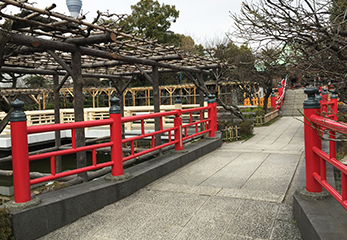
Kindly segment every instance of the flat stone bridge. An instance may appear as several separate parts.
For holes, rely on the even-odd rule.
[[[225,143],[218,149],[157,180],[129,196],[115,203],[111,204],[53,232],[39,239],[102,239],[107,240],[124,239],[238,239],[302,239],[292,213],[292,204],[293,194],[298,173],[303,161],[303,126],[302,117],[283,117],[270,126],[254,128],[255,136],[246,141],[240,142]]]

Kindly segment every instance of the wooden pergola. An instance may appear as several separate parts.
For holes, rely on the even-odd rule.
[[[105,25],[96,24],[100,17],[107,17],[99,12],[92,24],[83,20],[83,17],[76,19],[53,11],[56,6],[54,4],[44,9],[36,8],[22,1],[6,0],[0,0],[0,17],[5,20],[0,31],[0,72],[5,73],[38,74],[53,76],[54,90],[54,102],[56,113],[56,122],[59,121],[59,91],[69,76],[73,78],[73,86],[75,121],[83,121],[83,107],[84,99],[82,90],[84,77],[105,78],[114,80],[117,91],[120,97],[136,74],[143,74],[153,87],[154,111],[159,112],[159,86],[158,82],[159,72],[180,71],[196,74],[196,78],[202,78],[202,75],[212,69],[221,68],[220,62],[181,51],[177,47],[158,44],[156,40],[140,38],[133,34],[125,33],[117,24],[123,15],[112,15],[113,24]],[[7,6],[17,7],[19,14],[10,15],[5,11]],[[78,144],[84,144],[84,132],[80,130],[77,134]],[[59,82],[59,75],[64,76],[61,82]]]
[[[172,85],[167,85],[159,86],[160,97],[161,99],[161,104],[173,104],[177,95],[185,96],[189,104],[198,104],[197,100],[198,90],[195,84],[186,84]],[[53,90],[44,88],[40,89],[6,88],[0,88],[0,96],[4,98],[4,100],[8,102],[20,95],[28,95],[38,106],[38,110],[45,110],[51,94],[53,94]],[[144,105],[149,106],[151,103],[153,87],[151,86],[144,86],[142,87],[130,87],[125,89],[122,98],[124,106],[137,106]],[[104,94],[108,100],[108,104],[105,105],[110,107],[110,100],[112,96],[117,90],[111,87],[97,87],[99,88],[91,87],[83,87],[83,93],[85,98],[90,97],[92,98],[92,107],[95,108],[100,106],[99,101],[99,97]],[[218,85],[216,95],[226,103],[232,103],[231,95],[235,92],[235,86],[241,83],[229,82],[220,82]],[[67,99],[74,96],[72,87],[62,87],[59,92],[61,100],[62,98],[65,105],[67,100]],[[206,84],[208,89],[209,84]]]
[[[210,69],[220,68],[221,64],[216,60],[204,58],[181,51],[177,47],[157,44],[156,40],[150,40],[137,37],[132,34],[124,33],[116,24],[124,15],[111,15],[115,21],[112,27],[94,24],[103,14],[98,13],[98,17],[91,23],[86,22],[81,19],[77,19],[52,11],[56,5],[49,6],[45,9],[40,9],[12,0],[0,0],[1,5],[0,16],[7,21],[2,26],[0,34],[3,53],[2,58],[3,62],[0,71],[3,72],[51,75],[56,77],[60,75],[64,76],[63,81],[54,88],[60,88],[69,76],[73,77],[74,89],[74,96],[78,98],[81,87],[81,80],[86,77],[118,79],[116,89],[119,93],[123,92],[132,76],[139,74],[145,75],[148,80],[152,83],[154,95],[156,94],[158,72],[177,71],[183,71],[193,73],[197,73],[197,77]],[[22,10],[21,14],[9,15],[2,11],[8,4]],[[5,46],[11,50],[7,52]]]

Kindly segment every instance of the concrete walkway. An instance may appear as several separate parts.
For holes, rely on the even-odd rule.
[[[303,123],[295,118],[291,117],[284,117],[270,126],[256,128],[254,137],[244,142],[224,143],[221,148],[156,181],[128,197],[80,219],[41,238],[42,239],[102,239],[106,240],[123,239],[233,239],[237,240],[244,239],[302,239],[292,216],[291,198],[297,171],[302,161],[303,147]]]

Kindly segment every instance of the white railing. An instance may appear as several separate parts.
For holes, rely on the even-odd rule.
[[[56,123],[54,121],[54,110],[40,110],[36,111],[25,111],[27,118],[27,126],[43,125]],[[100,108],[84,108],[84,119],[85,121],[105,119],[109,117],[109,107],[104,107]],[[154,113],[154,106],[128,106],[124,108],[124,116],[131,116],[143,114]],[[195,104],[189,104],[187,105],[177,104],[175,105],[160,105],[160,111],[162,112],[171,111],[177,109],[185,109],[196,108],[201,105]],[[74,109],[60,109],[60,123],[65,123],[74,122]],[[135,128],[140,127],[140,124],[130,122],[125,124],[125,130],[132,130]],[[173,126],[173,119],[163,117],[163,123],[164,127],[168,127]],[[145,127],[154,127],[154,120],[149,120],[145,121]],[[10,124],[8,124],[5,130],[2,134],[9,134]],[[0,112],[0,118],[1,120],[6,116],[6,112]]]

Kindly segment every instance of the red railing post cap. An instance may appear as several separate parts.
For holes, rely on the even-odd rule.
[[[24,107],[24,102],[17,99],[15,101],[11,102],[11,107],[15,108],[14,109],[10,116],[10,120],[11,122],[15,122],[26,121],[26,116],[24,112],[22,110],[23,105]]]
[[[180,95],[176,95],[176,98],[174,103],[177,104],[181,104],[182,103]]]
[[[328,92],[326,88],[322,88],[322,94],[324,95],[328,95]]]
[[[330,98],[333,99],[337,99],[337,92],[334,88],[332,91],[331,89],[331,94]]]
[[[318,91],[316,95],[315,96],[316,100],[320,101],[323,100],[322,96],[320,95],[321,91]]]
[[[308,97],[304,102],[303,107],[304,105],[304,109],[307,109],[320,108],[320,103],[315,96],[318,91],[318,89],[314,87],[309,87],[304,90],[305,94],[309,95],[308,96]]]
[[[121,110],[119,106],[119,100],[120,102],[119,98],[115,97],[113,97],[110,99],[111,105],[109,112],[111,114],[117,114],[121,113]]]
[[[208,103],[215,103],[216,102],[215,95],[210,95],[212,94],[208,95]]]

